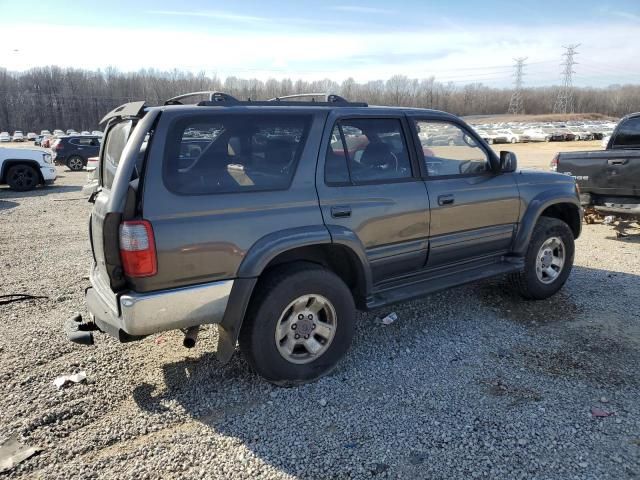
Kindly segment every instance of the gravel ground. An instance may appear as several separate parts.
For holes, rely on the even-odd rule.
[[[74,312],[84,312],[83,297],[91,255],[85,229],[90,207],[79,192],[87,174],[60,170],[55,186],[21,194],[0,187],[0,294],[27,293],[49,297],[0,306],[0,439],[17,433],[22,442],[44,450],[0,478],[372,478],[628,479],[640,477],[640,316],[637,307],[640,296],[640,235],[617,241],[609,226],[588,225],[577,243],[576,266],[565,288],[551,300],[528,303],[511,294],[503,279],[462,287],[394,307],[399,320],[388,327],[375,321],[390,310],[361,315],[354,346],[334,374],[311,385],[290,389],[274,388],[251,373],[240,353],[225,367],[215,361],[216,328],[205,329],[195,350],[183,349],[180,335],[171,333],[124,345],[101,335],[93,347],[74,346],[64,338],[62,322]],[[52,383],[56,376],[86,370],[89,381],[57,390]],[[596,407],[615,414],[595,419],[590,410]]]

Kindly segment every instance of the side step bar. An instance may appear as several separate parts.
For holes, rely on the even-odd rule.
[[[412,276],[401,281],[391,281],[386,284],[379,285],[367,302],[367,309],[373,309],[390,304],[409,300],[452,287],[480,280],[505,274],[518,272],[524,268],[524,258],[509,257],[503,261],[469,267],[465,269],[454,269],[440,270]]]

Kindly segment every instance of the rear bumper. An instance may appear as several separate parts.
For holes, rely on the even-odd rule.
[[[88,309],[97,325],[101,330],[114,336],[122,341],[133,340],[155,333],[205,324],[219,323],[223,320],[234,280],[227,280],[193,286],[171,289],[148,293],[129,292],[118,296],[114,306],[101,295],[95,283],[86,291],[85,298]]]

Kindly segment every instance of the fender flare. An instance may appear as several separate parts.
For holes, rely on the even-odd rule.
[[[216,355],[221,364],[228,362],[235,350],[237,341],[248,305],[259,277],[270,262],[280,254],[293,249],[306,246],[338,244],[350,249],[354,252],[361,264],[360,274],[364,283],[364,294],[368,294],[371,290],[371,272],[367,262],[364,248],[355,233],[343,227],[335,226],[315,225],[284,230],[267,235],[259,240],[250,248],[240,266],[233,286],[222,322],[218,326],[219,339]]]
[[[527,209],[521,220],[514,242],[513,251],[516,255],[523,255],[526,251],[534,229],[537,222],[544,211],[549,207],[556,204],[563,204],[568,203],[574,205],[580,216],[581,208],[578,198],[574,195],[568,195],[566,191],[550,190],[539,193],[528,205]],[[581,218],[579,218],[579,223],[581,226]]]

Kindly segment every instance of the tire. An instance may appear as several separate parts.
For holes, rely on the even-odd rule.
[[[511,138],[510,143],[513,144],[517,143],[517,139],[514,137],[515,138]]]
[[[76,155],[72,155],[74,156],[69,157],[66,162],[67,167],[72,171],[79,171],[83,170],[84,166],[84,161],[81,156]]]
[[[494,144],[494,140],[493,139],[489,139],[488,142],[489,145]]]
[[[355,306],[351,292],[339,276],[314,264],[298,263],[278,268],[259,281],[247,312],[239,337],[241,351],[254,371],[271,383],[282,386],[294,386],[315,380],[331,372],[349,348],[354,334],[355,318]],[[315,318],[307,309],[302,314],[300,305],[310,305],[301,308],[313,309],[319,298],[328,301],[333,311],[321,310]],[[311,337],[310,341],[323,347],[317,357],[308,351],[304,338]],[[330,319],[334,322],[331,338],[323,343],[323,337],[319,335],[320,331],[329,338],[325,332],[326,326],[331,324]],[[289,353],[285,352],[288,342],[301,342]],[[283,331],[285,336],[278,343],[277,338]],[[304,299],[309,296],[315,298],[305,303]],[[300,332],[299,341],[293,338],[299,334],[292,332]],[[317,328],[320,324],[324,325],[323,329]]]
[[[573,233],[566,223],[558,219],[547,217],[540,217],[533,231],[525,257],[525,267],[523,271],[510,275],[510,282],[524,298],[538,300],[547,298],[555,294],[565,283],[571,271],[574,259],[574,240]],[[555,250],[551,239],[560,239],[563,252],[563,262],[554,279],[544,272],[546,267],[555,271],[554,265],[548,265],[551,258],[556,259],[555,252],[560,250],[560,246]],[[545,257],[545,261],[541,260],[544,251],[554,250],[554,257]],[[537,270],[540,266],[539,259],[542,264],[542,280]],[[551,247],[542,249],[544,244],[551,245]]]
[[[7,183],[12,190],[19,191],[28,191],[34,189],[40,182],[38,172],[32,167],[28,165],[15,165],[8,170],[6,180]]]

